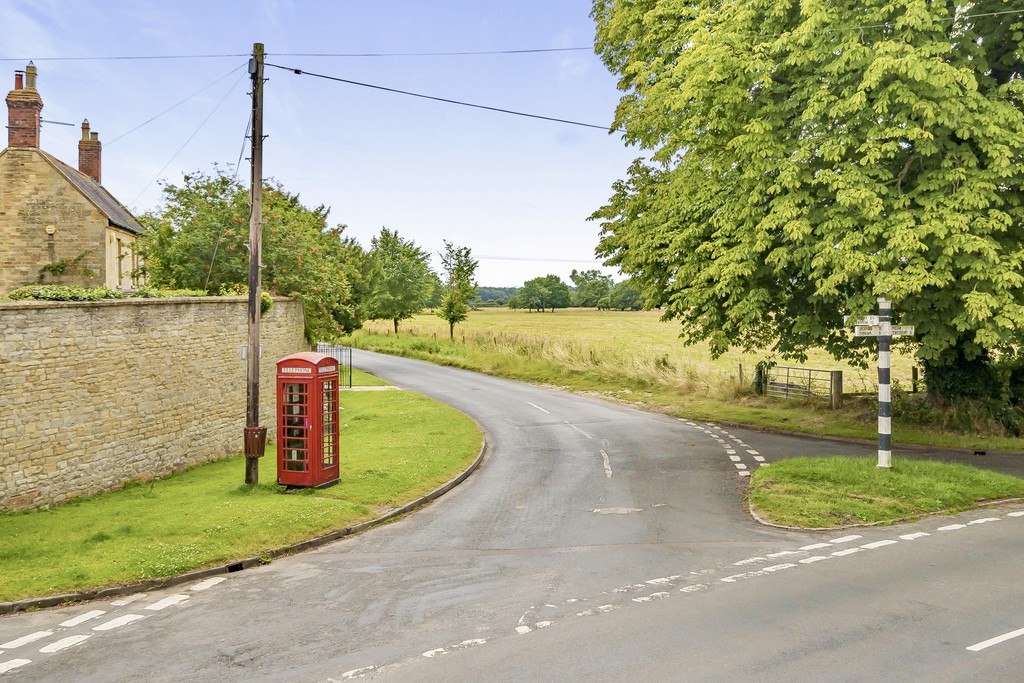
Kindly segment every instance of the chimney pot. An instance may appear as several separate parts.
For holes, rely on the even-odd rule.
[[[37,69],[31,61],[23,72],[15,71],[15,88],[7,94],[6,101],[8,112],[8,147],[38,148],[40,139],[40,120],[43,103],[36,89]]]
[[[82,122],[82,138],[79,142],[79,171],[89,176],[97,183],[101,183],[101,144],[98,138],[98,133],[90,131],[89,123],[87,119]]]
[[[36,85],[37,69],[31,60],[25,70],[25,89],[32,90],[36,90]]]

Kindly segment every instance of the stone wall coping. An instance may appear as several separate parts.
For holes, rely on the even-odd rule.
[[[108,299],[93,301],[60,301],[38,300],[0,300],[0,311],[7,310],[37,309],[44,308],[77,308],[128,305],[165,305],[201,303],[236,303],[247,300],[247,296],[213,296],[169,297]],[[290,301],[291,297],[272,296],[273,301]]]

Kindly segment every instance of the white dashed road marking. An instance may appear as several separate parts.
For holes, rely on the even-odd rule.
[[[163,599],[144,608],[147,610],[154,611],[159,611],[171,606],[181,603],[189,599],[189,595],[177,594]]]
[[[212,577],[196,584],[190,587],[189,590],[197,592],[206,590],[226,580],[226,577]]]
[[[593,439],[593,437],[589,434],[575,425],[572,424],[567,421],[564,423],[588,439]]]
[[[550,411],[547,410],[537,405],[530,402],[527,402],[527,404],[542,412],[546,414],[550,414]]]
[[[987,648],[993,646],[1020,636],[1024,635],[1024,628],[1022,628],[981,642],[967,647],[966,649],[969,651],[977,652]]]
[[[884,540],[865,544],[859,547],[865,549],[875,549],[898,543],[898,541],[892,540]]]
[[[78,635],[67,637],[45,646],[38,651],[42,653],[54,653],[73,646],[85,641],[92,637],[90,633],[83,635]]]
[[[840,544],[847,543],[852,541],[861,539],[863,537],[859,535],[849,535],[828,541],[832,544]]]
[[[17,639],[0,644],[0,649],[8,650],[17,648],[30,643],[53,635],[53,631],[48,630],[35,632]]]
[[[90,620],[101,616],[106,613],[104,610],[93,610],[60,623],[60,626],[65,627],[73,627]]]
[[[104,623],[97,626],[93,627],[92,631],[108,631],[131,623],[146,618],[145,615],[133,614],[127,614]]]
[[[31,663],[31,660],[25,659],[15,659],[4,662],[0,662],[0,674],[2,674]]]
[[[900,537],[901,540],[909,541],[929,536],[930,534],[923,532],[914,533],[902,535]]]
[[[815,550],[825,548],[831,547],[831,543],[816,543],[814,544],[807,545],[800,547],[800,550],[807,551]]]

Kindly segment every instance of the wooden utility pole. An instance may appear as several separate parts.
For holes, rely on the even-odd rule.
[[[245,452],[245,484],[257,484],[259,476],[259,458],[263,455],[266,442],[266,427],[259,426],[259,389],[261,348],[260,339],[262,200],[263,93],[264,49],[263,43],[254,43],[249,69],[252,80],[251,199],[249,234],[248,322],[247,371],[247,404],[244,440]]]

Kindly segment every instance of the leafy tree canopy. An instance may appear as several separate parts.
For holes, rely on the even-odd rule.
[[[372,292],[368,302],[368,316],[374,320],[392,320],[397,335],[400,320],[408,319],[425,307],[435,289],[436,277],[429,268],[429,254],[409,240],[402,239],[397,232],[382,227],[380,234],[373,238],[370,253],[373,263],[373,279]]]
[[[865,0],[841,3],[780,0],[595,0],[592,15],[597,23],[596,50],[625,91],[614,118],[626,141],[647,151],[616,185],[609,203],[593,215],[603,223],[599,253],[642,285],[646,299],[680,321],[686,341],[707,340],[715,356],[734,346],[775,349],[784,357],[802,358],[807,348],[820,345],[838,357],[862,357],[875,346],[851,340],[842,316],[875,313],[879,295],[889,298],[902,323],[915,325],[926,369],[986,356],[990,352],[1016,353],[1024,326],[1024,40],[1024,17],[1016,0],[945,2],[918,0]]]
[[[643,306],[643,295],[639,285],[634,279],[630,279],[615,284],[608,296],[604,297],[606,305],[601,307],[620,310],[640,310]]]
[[[443,267],[443,281],[441,301],[436,314],[449,323],[450,339],[454,339],[454,325],[466,320],[470,307],[470,303],[476,296],[477,285],[474,278],[478,262],[471,257],[471,250],[467,247],[457,247],[445,239],[445,250],[441,255]]]
[[[578,271],[574,269],[570,276],[574,286],[573,301],[576,306],[583,307],[597,307],[602,299],[610,294],[612,286],[612,278],[596,270]]]
[[[152,287],[198,290],[216,294],[242,293],[248,285],[249,190],[217,167],[212,174],[197,172],[186,176],[182,185],[165,184],[162,207],[139,218],[148,229],[141,241],[146,273]],[[283,296],[295,296],[303,301],[306,315],[306,335],[310,341],[332,341],[344,332],[359,328],[363,319],[361,301],[369,268],[365,253],[353,239],[344,236],[344,226],[327,227],[328,208],[321,206],[310,209],[277,183],[267,182],[263,190],[263,261],[262,284],[266,291]]]
[[[547,309],[566,308],[571,305],[571,293],[567,284],[562,281],[557,275],[549,275],[528,280],[518,292],[519,301],[517,303],[530,310],[536,309],[540,311]]]

